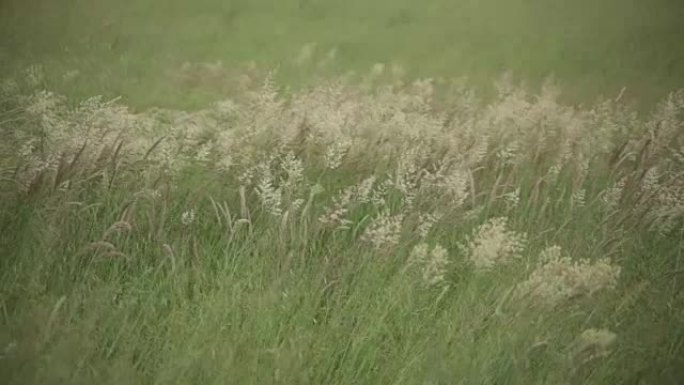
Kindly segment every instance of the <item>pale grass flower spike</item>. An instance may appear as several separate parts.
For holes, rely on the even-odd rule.
[[[387,247],[391,247],[396,246],[399,242],[402,226],[403,216],[400,214],[394,215],[390,215],[389,211],[384,211],[374,218],[362,236],[362,240],[368,242],[377,250]]]
[[[609,259],[602,259],[592,263],[586,259],[574,260],[567,256],[563,256],[560,246],[550,246],[540,253],[539,263],[526,281],[519,284],[515,290],[515,294],[517,298],[533,305],[553,307],[573,298],[589,297],[601,291],[614,289],[620,274],[620,267],[612,264]]]
[[[184,211],[181,216],[181,223],[185,226],[190,226],[195,220],[196,215],[194,209],[190,209],[185,211]]]
[[[572,353],[574,362],[580,365],[592,360],[606,357],[611,354],[611,349],[617,339],[617,335],[613,332],[607,329],[592,329],[594,328],[585,330],[578,336]]]
[[[487,270],[499,265],[507,264],[521,257],[521,253],[524,249],[526,245],[527,237],[525,233],[519,233],[508,229],[508,219],[504,217],[498,217],[491,219],[477,228],[471,235],[466,238],[466,244],[461,246],[471,263],[479,270]]]

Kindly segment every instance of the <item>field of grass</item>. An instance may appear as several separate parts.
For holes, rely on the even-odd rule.
[[[683,28],[677,24],[684,11],[678,1],[446,1],[200,0],[191,6],[179,1],[85,1],[3,0],[0,9],[0,159],[0,378],[6,384],[550,384],[682,384],[684,373],[684,97]]]
[[[225,90],[217,86],[179,84],[171,74],[185,63],[222,61],[228,68],[252,60],[261,68],[278,68],[280,78],[292,86],[308,82],[313,68],[293,65],[303,46],[313,43],[318,60],[335,51],[335,59],[323,67],[323,73],[364,72],[376,62],[401,65],[411,77],[467,77],[479,88],[485,88],[504,71],[513,71],[514,75],[536,86],[549,75],[555,76],[569,102],[592,102],[597,95],[614,96],[625,86],[629,96],[651,105],[672,90],[684,87],[684,22],[684,2],[677,0],[426,0],[418,2],[411,0],[195,0],[192,5],[180,0],[132,0],[110,1],[67,0],[3,0],[0,5],[0,68],[8,73],[23,70],[31,64],[44,64],[52,88],[81,98],[95,95],[122,96],[135,107],[167,106],[201,108],[205,103],[223,95]],[[77,70],[80,75],[68,83],[63,81],[62,74]]]

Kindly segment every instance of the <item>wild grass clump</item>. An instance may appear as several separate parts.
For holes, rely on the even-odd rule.
[[[684,226],[684,92],[674,92],[650,115],[641,117],[615,99],[590,107],[562,106],[557,89],[549,82],[534,96],[504,77],[493,100],[485,103],[461,84],[428,80],[372,87],[336,80],[287,95],[268,77],[244,83],[261,85],[196,112],[156,109],[136,113],[117,101],[94,97],[77,103],[38,87],[34,70],[27,79],[7,80],[2,88],[0,215],[0,315],[0,376],[13,383],[328,383],[618,383],[666,380],[677,377],[683,353],[681,277]]]
[[[539,264],[532,272],[527,280],[521,283],[516,289],[517,299],[526,299],[541,305],[554,306],[562,301],[585,296],[590,296],[602,290],[615,288],[620,274],[620,267],[614,265],[609,261],[600,260],[593,263],[586,259],[574,260],[566,256],[561,256],[561,249],[557,246],[552,246],[542,251]]]
[[[507,229],[507,218],[503,217],[492,218],[492,219],[478,227],[472,237],[466,237],[468,244],[462,247],[473,265],[478,269],[489,269],[498,264],[504,264],[521,257],[521,253],[525,248],[526,238],[526,234],[521,234]]]

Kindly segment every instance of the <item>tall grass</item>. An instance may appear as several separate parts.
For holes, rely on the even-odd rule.
[[[336,79],[294,92],[283,92],[271,78],[251,74],[235,97],[195,112],[155,109],[135,114],[118,102],[97,97],[78,102],[44,90],[35,71],[25,78],[2,82],[0,217],[0,377],[9,383],[128,384],[568,384],[677,383],[684,375],[684,297],[682,269],[684,201],[684,92],[674,92],[646,117],[635,113],[617,97],[585,108],[563,105],[552,82],[532,95],[506,77],[496,84],[497,96],[486,102],[459,82],[381,82],[379,68],[361,84]]]

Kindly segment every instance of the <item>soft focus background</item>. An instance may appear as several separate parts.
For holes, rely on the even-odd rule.
[[[293,86],[309,80],[311,69],[292,65],[304,46],[313,43],[320,58],[334,50],[336,59],[324,68],[331,73],[368,70],[374,63],[398,63],[413,77],[466,76],[480,88],[485,88],[504,71],[512,71],[515,77],[537,86],[547,75],[554,75],[569,100],[580,102],[592,101],[599,95],[614,96],[626,85],[630,96],[650,105],[672,90],[684,86],[684,2],[677,0],[419,0],[224,0],[168,1],[150,0],[92,1],[82,0],[2,0],[0,10],[0,67],[4,72],[23,69],[34,63],[44,64],[54,89],[82,96],[105,93],[110,96],[123,96],[135,106],[198,106],[222,93],[210,87],[182,87],[169,76],[185,62],[221,62],[228,67],[253,60],[260,67],[279,70],[279,75]],[[68,86],[59,81],[63,73],[77,69],[81,76]]]

